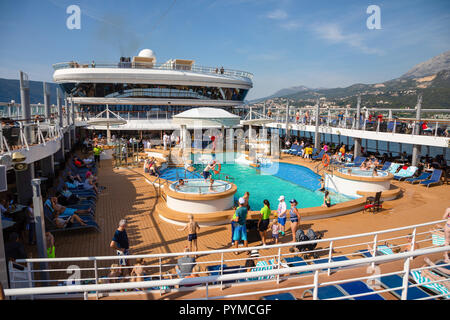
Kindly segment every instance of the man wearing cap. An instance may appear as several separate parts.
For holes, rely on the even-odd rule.
[[[284,195],[281,195],[278,199],[279,203],[277,211],[278,218],[278,222],[280,225],[280,229],[279,234],[280,232],[283,237],[285,234],[286,214],[287,208]]]
[[[248,247],[247,233],[246,226],[246,222],[248,210],[247,209],[244,205],[245,205],[245,200],[243,197],[239,198],[239,207],[236,209],[234,221],[236,222],[233,235],[234,245],[235,243],[235,248],[238,248],[238,244],[240,240],[244,241],[244,247]],[[240,253],[236,252],[234,253],[237,255]]]

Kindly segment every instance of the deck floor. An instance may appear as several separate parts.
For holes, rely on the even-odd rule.
[[[127,219],[131,254],[149,254],[182,252],[188,244],[187,233],[178,231],[180,227],[162,221],[153,211],[158,199],[153,186],[146,181],[141,169],[113,168],[111,161],[103,160],[99,170],[99,183],[107,188],[98,196],[96,220],[101,228],[101,232],[89,231],[57,232],[55,236],[57,257],[78,257],[116,255],[109,245],[114,232],[120,219]],[[376,214],[359,212],[343,216],[300,223],[302,229],[312,229],[323,233],[327,238],[374,231],[437,220],[441,219],[445,208],[450,207],[450,186],[442,185],[428,188],[395,181],[392,183],[403,189],[403,197],[385,203],[383,210]],[[198,251],[230,248],[231,232],[229,225],[211,227],[203,227],[198,234]],[[312,167],[311,161],[284,155],[281,160]],[[281,239],[281,243],[292,241],[288,222],[286,236]],[[264,255],[277,254],[277,249],[264,250]],[[245,261],[228,262],[227,265],[243,265]],[[232,253],[225,255],[225,259],[237,259]],[[175,263],[175,259],[168,259],[164,263]],[[241,253],[238,258],[247,258],[247,254]],[[207,257],[199,257],[196,261],[205,261]],[[259,244],[253,241],[249,246]],[[106,275],[106,269],[99,276]],[[283,252],[289,252],[286,247]],[[151,264],[156,261],[146,261]]]

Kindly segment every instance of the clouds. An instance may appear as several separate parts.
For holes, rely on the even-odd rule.
[[[326,23],[322,24],[317,24],[312,27],[312,31],[321,39],[325,40],[330,43],[337,44],[342,44],[347,45],[360,51],[367,54],[374,54],[381,55],[385,52],[377,48],[372,48],[366,45],[364,37],[360,34],[354,33],[344,33],[340,25],[336,23]]]
[[[279,20],[285,19],[289,16],[287,14],[284,10],[278,9],[277,9],[270,12],[265,16],[270,19]]]

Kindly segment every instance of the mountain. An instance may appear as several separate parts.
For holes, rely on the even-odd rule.
[[[411,69],[406,73],[399,78],[403,79],[407,79],[423,77],[433,75],[443,70],[450,69],[450,51],[447,51],[424,62],[418,64]]]
[[[308,91],[315,90],[302,85],[298,86],[296,86],[282,89],[269,96],[261,98],[255,99],[248,102],[250,103],[255,103],[257,102],[275,98],[287,96],[302,92]]]
[[[328,101],[340,106],[344,106],[350,104],[356,106],[356,95],[362,95],[363,105],[378,107],[390,107],[394,108],[405,107],[414,107],[416,103],[418,93],[422,93],[423,97],[422,107],[427,108],[450,108],[450,50],[429,60],[415,66],[401,77],[381,83],[373,84],[363,84],[359,83],[343,88],[317,89],[312,89],[300,90],[292,94],[279,95],[278,98],[286,98],[298,100],[298,105],[305,105],[309,104],[319,97],[323,97]],[[289,92],[284,89],[277,92]],[[302,89],[307,88],[302,86]]]
[[[19,80],[10,79],[6,79],[0,78],[0,102],[10,102],[12,99],[18,103],[21,101],[20,96],[20,85]],[[30,91],[30,103],[43,103],[44,99],[43,94],[43,82],[39,81],[29,81]],[[56,104],[56,89],[58,86],[57,84],[46,82],[50,87],[50,104]]]

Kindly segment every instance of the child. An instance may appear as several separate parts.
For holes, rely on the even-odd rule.
[[[215,190],[213,188],[214,180],[211,176],[210,179],[209,191],[212,192]]]
[[[277,218],[275,218],[272,223],[271,230],[272,228],[272,237],[274,240],[275,244],[278,244],[279,234],[280,226],[278,222]]]
[[[178,231],[182,231],[186,230],[187,227],[188,229],[189,235],[188,233],[189,248],[191,252],[196,252],[197,250],[197,232],[200,228],[197,222],[194,221],[194,219],[193,214],[189,215],[189,222],[182,229],[178,229]]]

